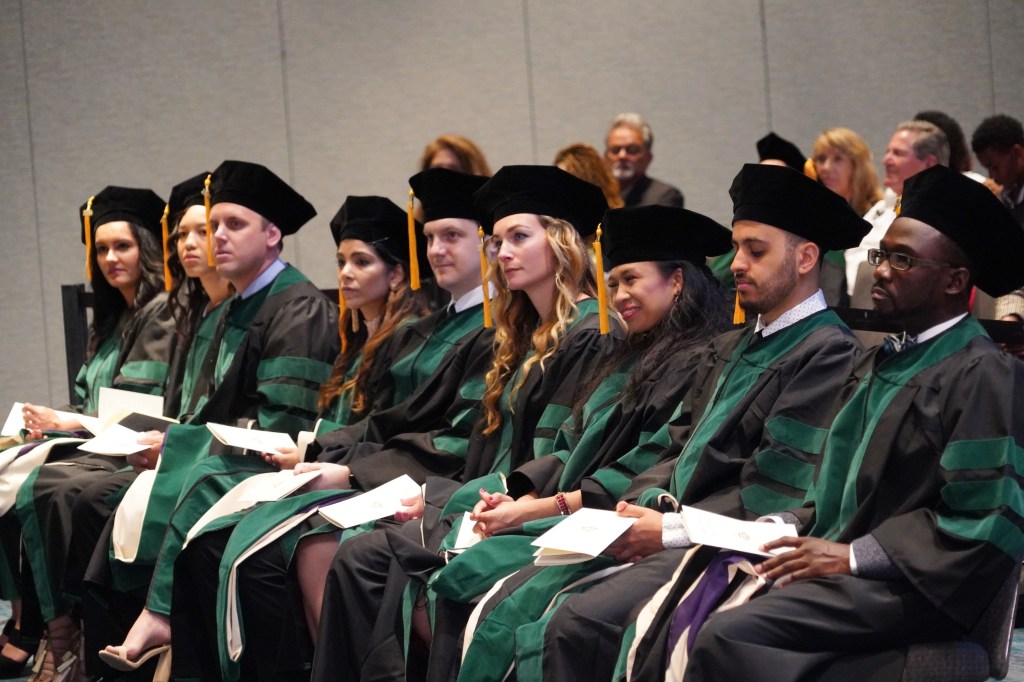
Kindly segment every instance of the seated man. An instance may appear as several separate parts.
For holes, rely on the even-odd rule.
[[[652,178],[645,173],[652,160],[653,134],[649,125],[643,117],[635,113],[623,113],[615,117],[607,134],[605,152],[605,157],[612,174],[618,182],[625,206],[665,205],[680,208],[684,207],[684,197],[680,190],[668,184]]]
[[[1024,248],[1024,232],[985,187],[946,167],[933,167],[907,180],[900,214],[869,258],[875,266],[874,304],[879,314],[903,327],[904,334],[865,356],[856,375],[863,377],[829,431],[811,503],[792,512],[808,537],[782,539],[765,545],[765,549],[794,548],[757,566],[760,574],[784,585],[742,606],[710,617],[690,650],[687,680],[741,679],[791,680],[842,674],[845,679],[900,679],[905,653],[898,648],[915,642],[958,639],[971,628],[1020,560],[1024,545],[1020,524],[1022,445],[1024,441],[1024,367],[994,344],[967,309],[972,284],[995,296],[1024,284],[1024,274],[1015,262]]]

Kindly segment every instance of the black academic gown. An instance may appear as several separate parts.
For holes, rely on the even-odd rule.
[[[496,489],[499,473],[504,474],[552,451],[556,429],[579,399],[578,393],[601,364],[613,353],[622,330],[606,336],[600,335],[592,300],[580,304],[583,315],[569,330],[555,355],[545,361],[543,370],[535,364],[515,398],[515,407],[503,409],[503,428],[486,438],[477,430],[471,440],[465,471],[455,480],[428,479],[426,490],[427,511],[422,519],[399,526],[383,527],[343,544],[336,555],[327,582],[320,627],[321,641],[342,642],[342,646],[318,647],[314,664],[313,680],[372,679],[400,679],[406,674],[399,617],[405,586],[413,574],[423,578],[437,568],[436,551],[455,517],[473,506],[480,486]]]
[[[387,409],[374,411],[353,425],[321,435],[312,446],[319,461],[333,461],[351,466],[356,488],[366,491],[405,472],[422,481],[429,475],[444,475],[463,466],[466,442],[477,417],[476,406],[482,394],[483,375],[489,365],[493,342],[493,331],[482,326],[482,305],[451,315],[441,311],[423,321],[409,326],[411,333],[421,337],[416,364],[433,368],[432,372],[406,400]],[[288,576],[291,548],[280,542],[252,556],[239,570],[239,598],[246,626],[246,654],[241,662],[241,676],[248,677],[250,670],[275,671],[299,670],[311,657],[294,582]],[[221,677],[216,641],[218,570],[233,530],[229,528],[196,538],[178,562],[175,572],[175,594],[209,593],[209,599],[176,598],[172,619],[176,623],[205,623],[207,637],[193,637],[189,626],[175,627],[176,670],[198,672],[215,677]],[[267,623],[263,615],[268,610],[284,615],[282,623]],[[287,499],[279,505],[283,508],[291,504]]]
[[[1024,554],[1019,511],[1024,435],[1024,365],[996,347],[971,316],[937,337],[885,360],[873,355],[860,367],[861,383],[830,429],[812,504],[799,511],[807,533],[846,543],[871,534],[902,577],[896,580],[836,576],[797,582],[709,620],[698,636],[690,657],[691,679],[740,679],[758,667],[760,680],[796,680],[811,670],[842,671],[853,679],[900,679],[905,645],[918,641],[956,639],[973,625]],[[760,667],[766,656],[777,663],[767,671]],[[836,613],[838,605],[846,605],[841,617]]]
[[[670,495],[681,503],[747,519],[801,502],[811,481],[825,430],[838,410],[860,347],[851,333],[832,312],[823,310],[763,339],[755,338],[750,329],[726,333],[713,342],[704,382],[694,387],[683,414],[668,426],[674,456],[637,477],[622,498],[657,507],[661,495]],[[475,643],[506,621],[513,608],[505,600],[523,600],[523,614],[538,615],[549,597],[569,584],[615,563],[606,557],[575,566],[524,569],[522,577],[507,584],[511,593],[489,600],[464,664],[477,670],[510,665],[512,656],[530,659],[531,673],[555,679],[591,679],[612,674],[623,628],[629,623],[629,616],[670,574],[682,550],[665,550],[566,600],[550,617],[545,628],[541,621],[531,626],[534,632],[496,660]],[[581,666],[578,654],[582,641],[595,652]],[[502,615],[490,624],[488,614],[500,608]]]

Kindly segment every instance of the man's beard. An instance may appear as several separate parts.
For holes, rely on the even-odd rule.
[[[634,164],[630,162],[615,162],[611,168],[611,172],[617,181],[628,181],[633,179],[636,174],[636,168]]]

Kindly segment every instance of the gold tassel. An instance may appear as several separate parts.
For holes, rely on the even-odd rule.
[[[209,174],[205,180],[202,192],[204,199],[207,237],[208,261],[208,266],[212,268],[216,265],[213,243],[213,236],[210,223],[211,203],[211,194],[210,189],[212,174]]]
[[[897,199],[894,208],[894,212],[896,216],[899,216],[901,212],[902,194]]]
[[[488,264],[486,253],[485,233],[482,226],[478,226],[478,231],[480,255],[480,266],[483,295],[483,305],[484,327],[488,328],[492,327],[492,315],[489,296],[489,285],[487,275]]]
[[[346,305],[341,286],[339,284],[338,291],[338,302],[339,308],[338,327],[341,349],[341,353],[345,352],[347,348],[347,339],[344,330],[344,316],[346,312]]]
[[[806,176],[813,180],[817,180],[818,178],[815,166],[812,158],[808,158],[804,164],[803,171]]]
[[[90,196],[83,214],[85,241],[85,250],[86,254],[85,269],[87,281],[91,281],[92,277],[91,254],[92,243],[91,226],[91,216],[93,215],[92,206],[95,196]]]
[[[360,328],[359,309],[351,309],[351,329],[353,333],[358,333]]]
[[[408,238],[410,258],[409,261],[410,265],[409,269],[410,287],[413,291],[420,289],[420,277],[416,243],[414,208],[414,191],[410,188],[407,211],[408,229]]]
[[[741,306],[739,293],[737,290],[734,307],[733,324],[736,325],[740,325],[745,324],[746,321],[745,312]]]
[[[609,333],[607,291],[606,286],[603,264],[603,258],[601,241],[602,231],[601,225],[599,224],[596,231],[596,237],[594,243],[594,250],[597,275],[600,333],[603,335]]]
[[[169,292],[172,288],[172,278],[169,265],[169,251],[168,247],[169,235],[168,224],[169,204],[166,204],[161,219],[163,254],[164,277],[165,291]]]

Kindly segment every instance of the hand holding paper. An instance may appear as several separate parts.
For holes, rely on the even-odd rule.
[[[367,522],[390,516],[403,506],[403,500],[420,494],[420,486],[407,475],[403,475],[370,491],[321,508],[319,513],[330,522],[342,528],[349,528]]]
[[[785,538],[796,539],[797,532],[793,524],[783,524],[742,521],[691,507],[683,506],[680,511],[691,541],[697,544],[703,544],[763,556],[770,556],[786,550],[764,551],[761,547],[774,540]]]
[[[223,444],[258,453],[268,453],[274,455],[282,455],[281,447],[293,452],[298,447],[288,434],[284,433],[241,428],[207,422],[207,427],[216,438]]]

